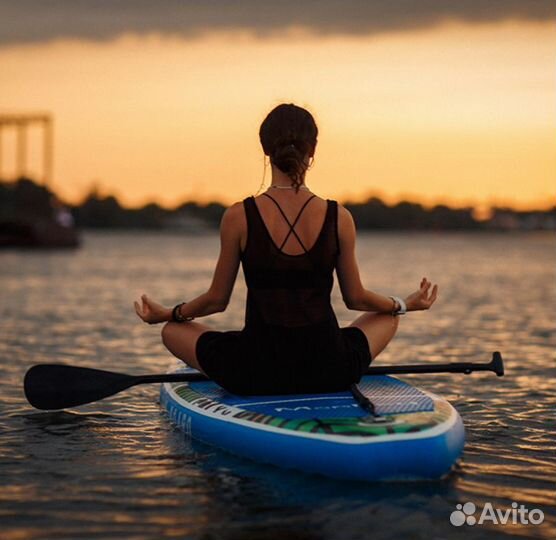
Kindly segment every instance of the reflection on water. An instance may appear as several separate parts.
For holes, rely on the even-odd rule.
[[[459,361],[487,361],[493,349],[503,351],[508,376],[500,379],[488,374],[407,376],[425,388],[447,397],[460,410],[468,434],[463,460],[449,477],[437,482],[374,484],[339,482],[256,464],[184,438],[169,422],[157,404],[157,386],[137,387],[110,399],[78,409],[52,413],[33,411],[25,402],[20,384],[26,369],[37,362],[63,362],[133,373],[153,373],[165,370],[170,360],[160,341],[159,328],[142,325],[133,313],[132,302],[144,291],[169,306],[204,292],[210,283],[219,244],[217,236],[200,238],[151,233],[87,234],[83,249],[76,254],[5,251],[0,256],[1,301],[0,389],[0,515],[3,539],[74,538],[164,538],[287,539],[438,538],[556,537],[556,518],[553,508],[556,479],[555,391],[556,337],[554,306],[556,302],[556,241],[552,235],[365,233],[357,241],[362,277],[367,287],[388,294],[408,294],[425,275],[440,285],[440,297],[432,312],[405,315],[397,337],[379,359],[380,363]],[[512,501],[546,512],[543,526],[512,525],[451,527],[449,517],[458,501],[509,508]],[[242,328],[245,288],[241,274],[227,312],[204,320],[218,329]],[[343,308],[337,287],[333,299],[340,323],[347,324],[356,314]]]

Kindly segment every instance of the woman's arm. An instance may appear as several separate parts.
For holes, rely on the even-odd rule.
[[[361,282],[355,251],[356,228],[351,213],[341,205],[338,205],[338,232],[340,248],[336,269],[342,297],[347,308],[352,310],[382,312],[392,313],[395,304],[391,298],[365,289]],[[429,296],[429,291],[431,284],[427,279],[423,278],[419,289],[406,298],[407,311],[428,309],[436,299],[438,289],[435,284]]]
[[[240,262],[240,243],[242,223],[245,219],[242,207],[242,202],[238,202],[226,209],[221,220],[220,228],[221,248],[211,284],[208,291],[193,300],[182,306],[180,311],[183,317],[199,317],[225,311],[229,302],[237,276]]]
[[[224,311],[227,306],[233,290],[239,267],[240,259],[240,243],[241,231],[245,221],[241,201],[228,208],[223,215],[220,226],[221,249],[211,285],[207,291],[194,299],[181,306],[180,312],[183,317],[200,317]],[[147,323],[157,323],[172,320],[172,308],[167,308],[158,304],[145,295],[142,295],[142,306],[135,302],[136,313]]]

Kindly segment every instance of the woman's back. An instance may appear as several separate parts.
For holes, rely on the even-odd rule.
[[[274,329],[302,327],[305,332],[312,325],[331,325],[338,327],[330,302],[330,294],[333,283],[333,273],[338,253],[337,220],[337,205],[335,201],[319,199],[314,195],[309,193],[300,198],[300,204],[293,198],[280,204],[271,194],[263,194],[260,201],[251,196],[243,201],[247,225],[247,238],[241,259],[248,289],[245,326],[247,330],[256,330],[260,334],[271,325]],[[312,202],[316,203],[314,211],[321,213],[311,220],[307,212]],[[298,252],[286,251],[285,246],[294,242],[298,244]],[[260,208],[262,198],[274,207]],[[295,213],[291,211],[295,204]]]
[[[236,343],[235,356],[242,359],[249,367],[250,380],[245,381],[235,380],[239,393],[251,393],[250,388],[257,388],[263,393],[298,393],[318,391],[335,391],[347,388],[360,374],[360,360],[352,351],[346,337],[351,331],[340,329],[331,304],[330,296],[333,284],[333,274],[339,251],[337,227],[337,201],[318,199],[310,193],[305,196],[300,204],[283,208],[272,195],[267,194],[258,199],[249,196],[243,202],[247,226],[247,236],[241,259],[248,290],[244,327],[240,333],[241,337]],[[300,248],[297,252],[282,250],[292,235]],[[319,202],[320,209],[315,204],[313,222],[304,213],[313,202]],[[257,204],[264,199],[272,205],[263,209]],[[298,223],[304,223],[302,234],[296,231]]]

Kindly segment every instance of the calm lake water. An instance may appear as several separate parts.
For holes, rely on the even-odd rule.
[[[143,292],[168,305],[193,298],[209,286],[219,247],[218,237],[141,233],[86,233],[83,248],[73,253],[0,252],[0,407],[0,535],[3,540],[108,538],[291,539],[311,539],[556,538],[556,437],[556,318],[556,237],[552,234],[364,233],[359,236],[358,251],[362,277],[367,288],[387,294],[405,295],[415,289],[423,275],[439,284],[439,299],[430,312],[405,315],[398,335],[376,363],[488,361],[493,350],[502,351],[508,375],[500,379],[491,374],[414,376],[405,378],[449,399],[462,415],[468,436],[463,459],[451,476],[436,482],[363,484],[334,481],[249,462],[185,438],[168,420],[158,404],[158,385],[139,387],[98,403],[62,412],[40,412],[28,406],[21,391],[25,369],[40,362],[62,362],[138,374],[165,372],[171,358],[160,342],[159,327],[146,326],[135,315],[131,303]],[[505,510],[514,502],[544,511],[544,524],[451,526],[449,518],[457,503],[474,502],[480,510],[488,503]],[[238,329],[242,327],[245,289],[241,271],[227,312],[203,319],[217,329]],[[339,321],[345,325],[357,314],[344,308],[336,285],[333,298]]]

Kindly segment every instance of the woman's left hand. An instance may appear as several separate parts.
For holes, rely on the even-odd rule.
[[[150,324],[154,324],[169,321],[171,318],[172,310],[163,306],[152,300],[144,293],[141,297],[141,305],[136,300],[134,303],[136,313],[143,321]]]
[[[430,309],[430,308],[437,298],[438,287],[435,283],[429,295],[431,283],[428,279],[424,277],[421,282],[418,290],[408,296],[405,300],[407,311],[426,310]]]

